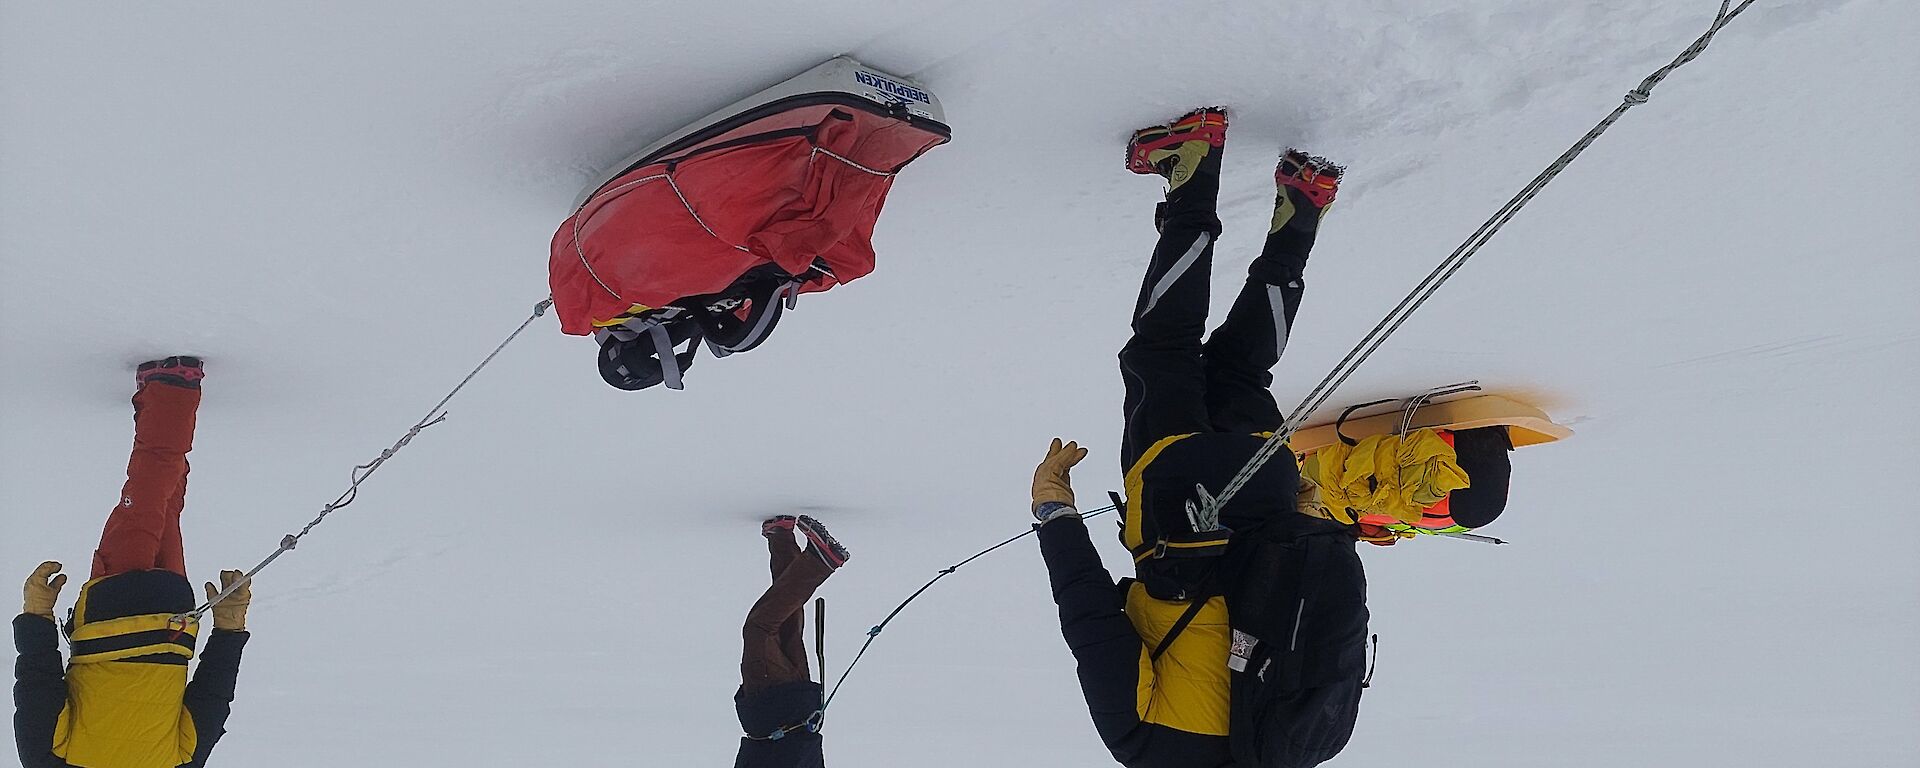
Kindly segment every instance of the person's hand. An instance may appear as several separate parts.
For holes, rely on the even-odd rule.
[[[1076,442],[1068,442],[1063,445],[1059,438],[1054,438],[1047,454],[1035,471],[1032,487],[1032,509],[1037,511],[1044,503],[1053,502],[1074,507],[1074,493],[1071,486],[1070,469],[1089,454],[1087,449],[1078,446]]]
[[[54,610],[60,592],[69,579],[66,575],[59,573],[63,567],[61,563],[53,561],[46,561],[36,568],[26,582],[24,588],[23,613],[53,619],[55,615]]]
[[[220,602],[212,606],[215,629],[229,631],[244,631],[246,627],[246,618],[251,599],[251,581],[249,580]],[[211,582],[205,583],[204,588],[208,600],[211,600],[222,591],[243,580],[245,576],[243,572],[238,570],[222,570],[221,575],[221,584],[218,588]]]

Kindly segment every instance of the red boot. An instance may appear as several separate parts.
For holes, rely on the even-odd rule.
[[[172,356],[143,363],[138,366],[136,373],[136,382],[141,387],[156,382],[189,389],[199,389],[201,381],[204,377],[203,362],[200,358],[191,356]]]
[[[1283,154],[1277,165],[1275,175],[1277,190],[1275,212],[1270,233],[1276,233],[1289,224],[1304,231],[1313,231],[1327,208],[1335,199],[1344,168],[1333,164],[1325,158],[1311,155],[1289,147]],[[1302,211],[1311,214],[1304,217],[1298,216]]]
[[[1170,124],[1139,129],[1129,141],[1127,167],[1133,173],[1159,175],[1169,180],[1170,190],[1176,189],[1197,172],[1210,168],[1217,174],[1227,129],[1227,112],[1223,107],[1196,109]]]

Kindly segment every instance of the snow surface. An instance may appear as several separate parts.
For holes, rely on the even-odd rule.
[[[1096,450],[1077,475],[1083,500],[1114,486],[1120,393],[1114,360],[1149,243],[1156,184],[1119,167],[1126,132],[1202,103],[1234,106],[1217,300],[1224,304],[1268,214],[1271,157],[1291,142],[1353,165],[1309,270],[1310,290],[1275,390],[1290,407],[1418,277],[1645,75],[1705,29],[1713,0],[1038,2],[341,3],[0,3],[0,467],[0,576],[56,557],[82,573],[123,471],[132,363],[171,352],[211,358],[187,524],[191,568],[202,577],[260,559],[477,361],[543,297],[547,239],[577,188],[603,164],[704,113],[842,52],[924,81],[944,98],[957,137],[902,175],[877,235],[882,264],[874,276],[804,303],[762,351],[695,368],[688,392],[617,393],[593,373],[591,345],[543,321],[341,512],[260,580],[240,698],[216,765],[727,765],[734,749],[737,625],[766,580],[757,518],[797,510],[824,518],[856,554],[830,585],[829,657],[837,673],[869,625],[933,571],[1023,528],[1028,474],[1050,436],[1078,437]],[[1920,561],[1910,549],[1920,338],[1920,163],[1913,148],[1920,9],[1903,0],[1762,0],[1547,190],[1335,398],[1352,403],[1469,378],[1530,398],[1579,431],[1572,441],[1518,452],[1505,549],[1438,540],[1367,553],[1381,663],[1343,766],[1920,765]],[[969,566],[928,593],[882,636],[835,706],[826,745],[834,766],[1102,765],[1032,545],[1023,542]]]

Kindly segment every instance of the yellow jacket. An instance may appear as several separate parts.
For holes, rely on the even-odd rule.
[[[1406,435],[1378,435],[1365,438],[1352,447],[1339,442],[1310,455],[1301,468],[1302,492],[1299,508],[1303,513],[1351,525],[1368,514],[1383,514],[1409,524],[1419,524],[1424,510],[1440,502],[1453,490],[1469,486],[1469,476],[1460,468],[1455,450],[1432,429],[1422,429]]]
[[[194,724],[183,703],[188,680],[187,662],[192,658],[199,628],[195,622],[175,622],[171,611],[102,618],[92,605],[96,587],[116,577],[108,577],[83,584],[69,633],[72,653],[67,674],[69,697],[56,725],[53,753],[75,766],[110,768],[170,768],[191,762],[198,739]]]
[[[31,768],[171,768],[201,765],[224,731],[246,632],[214,632],[198,674],[189,683],[188,666],[200,635],[197,623],[172,621],[177,613],[192,610],[192,590],[185,577],[164,571],[139,571],[90,581],[82,587],[68,629],[72,656],[63,671],[54,624],[42,617],[22,616],[13,622],[20,657],[15,695],[16,740],[23,764]]]
[[[1136,582],[1129,584],[1124,610],[1142,641],[1139,663],[1137,707],[1140,720],[1198,734],[1225,736],[1229,733],[1230,695],[1230,671],[1227,664],[1231,636],[1225,599],[1213,596],[1157,660],[1150,655],[1189,607],[1190,603],[1158,600],[1147,594],[1144,584]]]

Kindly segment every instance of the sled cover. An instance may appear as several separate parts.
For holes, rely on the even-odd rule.
[[[895,174],[916,157],[951,138],[936,96],[917,85],[842,56],[731,106],[641,151],[602,181],[588,188],[551,243],[550,286],[563,332],[578,336],[683,298],[721,292],[753,268],[771,263],[794,277],[816,270],[800,291],[822,291],[869,274],[876,263],[870,238]]]

